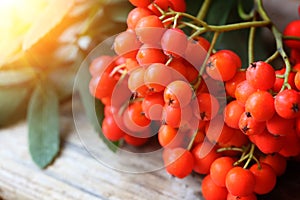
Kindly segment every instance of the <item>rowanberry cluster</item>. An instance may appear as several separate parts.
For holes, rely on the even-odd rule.
[[[111,141],[123,140],[130,145],[139,146],[145,144],[150,137],[157,137],[159,144],[164,148],[162,156],[167,172],[179,178],[183,178],[194,172],[206,175],[202,182],[202,192],[205,199],[257,199],[256,195],[269,193],[276,185],[276,177],[284,174],[287,158],[300,155],[300,60],[293,52],[290,58],[294,66],[290,69],[286,67],[276,71],[267,61],[252,62],[247,69],[242,69],[241,59],[235,52],[225,49],[212,52],[213,45],[201,36],[187,37],[179,27],[180,13],[185,13],[186,5],[184,0],[129,0],[135,7],[129,14],[127,20],[128,29],[115,37],[113,45],[116,56],[102,55],[92,61],[89,69],[92,76],[89,86],[91,94],[102,101],[105,107],[102,131],[105,137]],[[286,43],[298,56],[300,47],[299,40]],[[298,31],[292,31],[293,28],[286,28],[285,35],[298,36]],[[300,29],[299,21],[295,26]]]

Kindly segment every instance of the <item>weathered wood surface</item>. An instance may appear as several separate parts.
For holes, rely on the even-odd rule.
[[[185,179],[181,180],[171,177],[162,169],[154,172],[135,174],[117,171],[103,165],[93,158],[84,147],[79,138],[76,132],[89,132],[93,131],[88,122],[81,107],[76,100],[75,108],[77,113],[83,113],[77,122],[77,131],[75,128],[73,119],[71,102],[65,103],[62,108],[61,115],[62,139],[62,148],[60,154],[53,164],[44,170],[40,170],[33,163],[30,157],[27,146],[27,126],[25,120],[14,125],[0,129],[0,196],[4,199],[18,199],[22,200],[33,199],[55,199],[60,200],[67,199],[78,200],[86,199],[90,200],[103,199],[129,199],[133,200],[138,199],[159,199],[164,200],[175,199],[201,199],[200,184],[201,181],[200,176],[189,177]],[[140,161],[138,157],[132,157],[128,162]],[[103,149],[103,154],[107,153],[108,149]]]

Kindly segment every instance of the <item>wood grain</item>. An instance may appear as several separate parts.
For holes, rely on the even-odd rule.
[[[62,148],[60,154],[53,164],[44,170],[38,169],[33,163],[29,155],[27,147],[27,125],[25,121],[20,122],[12,126],[0,130],[0,196],[4,199],[19,199],[23,200],[38,199],[68,199],[72,200],[87,199],[91,200],[102,199],[130,199],[134,200],[145,199],[181,199],[201,199],[201,192],[200,188],[201,180],[198,175],[188,177],[185,179],[177,179],[168,175],[163,169],[147,173],[142,173],[136,174],[121,172],[110,168],[98,162],[84,147],[77,133],[80,132],[93,132],[85,116],[79,101],[75,100],[75,113],[80,113],[83,115],[77,118],[75,129],[72,113],[72,109],[71,102],[66,102],[61,109],[61,116]],[[138,163],[141,158],[133,156],[126,162]],[[102,149],[102,154],[110,153],[108,149]]]
[[[61,126],[61,152],[55,161],[47,168],[42,170],[35,166],[29,155],[27,145],[27,125],[25,120],[11,126],[0,129],[0,199],[11,200],[84,200],[146,200],[150,199],[167,200],[199,200],[203,199],[201,195],[201,176],[194,174],[184,179],[179,179],[169,176],[164,169],[156,170],[146,173],[128,173],[115,170],[100,162],[92,155],[90,150],[100,152],[92,152],[104,155],[108,155],[112,153],[106,147],[85,149],[88,144],[93,145],[97,145],[100,140],[95,140],[98,136],[93,130],[88,122],[78,98],[75,98],[73,110],[71,101],[66,102],[62,105],[60,122]],[[278,180],[276,188],[270,194],[258,197],[259,200],[296,200],[300,199],[300,178],[299,163],[289,161],[287,172],[281,177]],[[129,166],[139,164],[138,167],[146,169],[160,162],[159,158],[155,157],[147,163],[141,162],[142,158],[137,156],[133,156],[111,162],[114,164],[120,164]],[[76,121],[74,122],[73,114],[76,115]],[[89,134],[94,135],[88,137]]]

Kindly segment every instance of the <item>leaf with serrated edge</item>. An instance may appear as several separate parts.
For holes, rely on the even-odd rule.
[[[51,30],[58,24],[59,24],[68,12],[74,3],[74,0],[51,0],[49,4],[42,16],[38,19],[34,23],[30,29],[25,36],[22,46],[23,51],[28,49],[36,43]]]
[[[44,168],[51,163],[54,158],[57,154],[59,150],[59,103],[58,98],[55,92],[52,87],[48,85],[37,85],[32,95],[30,100],[29,105],[27,116],[29,132],[29,148],[31,156],[33,160],[39,167]]]

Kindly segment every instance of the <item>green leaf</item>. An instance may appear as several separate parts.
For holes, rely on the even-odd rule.
[[[27,116],[29,132],[29,148],[31,156],[33,160],[39,167],[44,168],[51,163],[54,158],[57,154],[59,150],[59,144],[60,140],[59,135],[59,103],[57,95],[51,85],[47,84],[40,84],[36,86],[30,100],[29,105]]]
[[[233,0],[226,0],[228,1],[220,0],[215,0],[210,6],[205,20],[206,20],[207,23],[211,25],[223,25],[227,23],[231,12],[237,1]],[[210,32],[206,34],[206,38],[211,41],[214,33]],[[218,39],[216,46],[218,46],[218,42],[223,39],[223,34],[221,34]]]
[[[57,25],[62,21],[65,16],[74,4],[74,0],[51,0],[49,4],[45,11],[34,23],[25,36],[22,46],[22,50],[27,50],[35,44],[42,38]]]
[[[221,49],[227,49],[231,50],[235,52],[239,55],[241,59],[243,64],[243,68],[248,67],[248,43],[249,29],[244,29],[240,30],[232,31],[222,33],[219,38],[214,48],[218,50]],[[240,17],[238,13],[238,1],[234,1],[232,0],[228,1],[216,0],[212,5],[210,12],[209,10],[208,19],[209,23],[215,23],[218,25],[229,24],[244,21]],[[272,53],[269,51],[273,49],[262,39],[262,32],[260,28],[257,28],[256,31],[255,42],[254,46],[255,58],[257,60],[264,60]],[[253,6],[253,0],[243,0],[242,2],[243,8],[246,12],[250,12]],[[220,12],[216,12],[223,3],[224,9]],[[224,4],[228,4],[227,6]]]
[[[91,95],[89,91],[89,82],[91,78],[87,65],[83,65],[78,71],[78,75],[76,79],[75,86],[78,90],[87,116],[90,122],[103,141],[111,150],[115,152],[118,148],[119,144],[119,142],[112,142],[108,140],[104,136],[102,132],[102,130],[100,126],[102,123],[104,116],[104,106],[101,102],[100,100],[96,99],[92,96]]]
[[[197,16],[197,14],[200,9],[203,2],[203,0],[196,0],[198,1],[192,0],[186,0],[186,3],[187,13],[194,15],[192,16]]]
[[[208,24],[217,25],[225,25],[228,20],[229,14],[230,16],[231,11],[236,4],[237,1],[235,0],[225,0],[227,1],[221,0],[214,0],[211,4],[207,16],[206,20]]]

